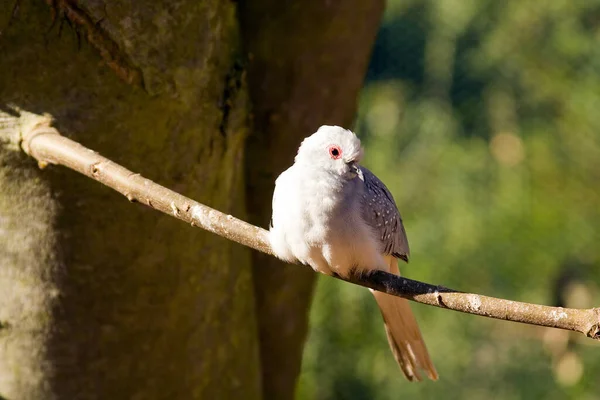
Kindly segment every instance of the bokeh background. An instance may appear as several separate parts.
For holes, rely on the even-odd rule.
[[[389,0],[360,100],[360,109],[355,128],[366,148],[365,163],[390,187],[402,212],[411,247],[411,264],[400,268],[411,278],[473,292],[522,301],[576,307],[600,305],[600,0],[507,0]],[[311,327],[297,390],[298,399],[368,399],[381,400],[407,398],[480,399],[600,399],[600,344],[576,334],[471,316],[413,304],[441,380],[413,385],[404,380],[388,348],[379,312],[368,290],[324,277],[319,281],[311,313]]]

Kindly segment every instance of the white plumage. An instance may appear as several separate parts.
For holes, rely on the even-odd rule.
[[[359,165],[363,154],[360,141],[354,133],[337,126],[322,126],[318,131],[304,140],[299,149],[294,164],[278,177],[273,198],[273,209],[269,240],[275,255],[284,261],[306,263],[321,273],[347,276],[354,271],[366,271],[377,269],[398,274],[397,257],[408,261],[409,249],[401,218],[391,194],[382,182],[367,169]],[[378,292],[372,291],[382,311],[391,348],[405,375],[411,380],[420,380],[419,369],[424,369],[431,379],[437,379],[437,374],[428,354],[415,319],[406,300]]]

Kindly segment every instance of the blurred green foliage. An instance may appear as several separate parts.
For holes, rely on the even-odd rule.
[[[365,162],[390,188],[402,213],[411,246],[411,263],[400,268],[409,277],[458,289],[521,301],[577,307],[600,306],[600,26],[600,0],[507,1],[485,0],[391,0],[386,11],[361,99],[356,129],[366,148]],[[441,380],[416,384],[405,381],[387,346],[379,312],[368,290],[323,277],[319,283],[311,313],[311,329],[297,391],[298,399],[378,399],[423,398],[464,399],[600,399],[600,344],[567,332],[486,319],[413,304]]]

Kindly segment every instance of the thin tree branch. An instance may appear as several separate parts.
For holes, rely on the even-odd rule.
[[[273,254],[267,239],[267,231],[185,197],[132,172],[89,149],[63,136],[51,126],[52,120],[49,116],[40,116],[21,111],[4,112],[0,111],[0,140],[13,147],[18,143],[27,154],[36,159],[42,168],[49,164],[59,164],[75,170],[116,190],[133,202],[141,203],[228,239],[268,254]],[[336,278],[420,303],[481,316],[535,325],[557,328],[579,332],[591,338],[600,340],[600,308],[584,309],[573,309],[532,304],[501,299],[470,293],[466,293],[401,277],[381,271],[364,274],[356,273],[348,278],[340,277]]]

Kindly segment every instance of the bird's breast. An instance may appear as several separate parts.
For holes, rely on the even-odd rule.
[[[309,178],[293,179],[295,175],[289,174],[284,182],[278,182],[278,189],[282,195],[276,210],[274,204],[274,215],[278,216],[274,223],[272,242],[280,249],[279,253],[287,255],[284,259],[289,260],[294,258],[303,263],[310,264],[313,268],[322,272],[331,271],[343,274],[360,264],[371,264],[377,255],[372,234],[362,219],[361,206],[362,193],[359,185],[363,182],[344,181],[326,174]]]

